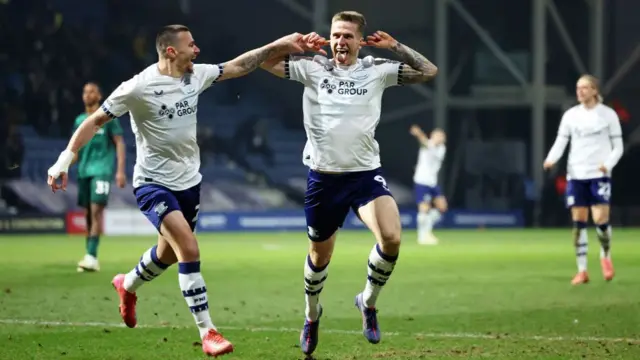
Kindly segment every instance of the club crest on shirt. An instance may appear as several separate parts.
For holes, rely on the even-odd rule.
[[[184,93],[188,95],[193,94],[196,90],[194,86],[192,84],[191,78],[191,74],[185,74],[182,80],[182,84],[181,88]]]
[[[359,81],[367,79],[369,77],[369,73],[363,68],[359,68],[355,70],[350,74],[350,77],[355,80],[359,80]]]

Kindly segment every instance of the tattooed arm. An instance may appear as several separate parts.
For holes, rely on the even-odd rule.
[[[436,66],[425,57],[416,51],[405,45],[397,41],[396,44],[389,49],[396,53],[401,59],[405,66],[402,66],[401,75],[403,84],[411,84],[429,81],[436,76],[438,69]]]
[[[260,48],[249,51],[225,63],[221,64],[222,73],[216,81],[220,81],[243,76],[255,70],[266,60],[274,57],[280,54],[283,55],[290,53],[302,52],[302,48],[297,44],[302,35],[295,33],[277,40]]]
[[[386,32],[381,31],[377,31],[371,35],[366,37],[366,45],[378,48],[388,49],[394,52],[400,57],[402,62],[407,65],[401,67],[400,77],[403,84],[411,84],[429,81],[435,77],[437,73],[437,67],[422,55],[416,51],[399,42]]]

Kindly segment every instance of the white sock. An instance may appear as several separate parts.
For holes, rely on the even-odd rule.
[[[429,221],[428,217],[428,213],[424,212],[418,212],[416,220],[417,221],[418,237],[418,242],[423,241],[428,233],[427,232],[426,230],[428,226],[427,222]]]
[[[318,319],[320,306],[319,305],[319,296],[322,290],[328,274],[328,264],[323,267],[317,268],[312,262],[308,255],[305,260],[304,272],[305,288],[305,297],[306,305],[305,312],[306,318],[310,321],[315,321]]]
[[[165,271],[170,266],[161,262],[160,261],[157,256],[157,245],[156,245],[146,251],[141,257],[139,262],[130,272],[125,275],[124,284],[124,289],[134,294],[141,285],[154,279]]]
[[[576,255],[576,260],[579,273],[587,270],[588,239],[587,230],[586,228],[579,228],[578,231],[579,232],[577,241],[575,245]]]
[[[605,258],[610,259],[611,257],[611,251],[610,251],[612,232],[611,226],[607,224],[603,225],[596,226],[596,231],[601,245],[600,254],[600,258],[603,259]],[[601,229],[602,226],[606,229]]]
[[[382,288],[388,280],[395,266],[398,256],[390,256],[383,254],[377,243],[371,251],[368,262],[368,275],[367,280],[363,294],[363,301],[365,306],[370,307],[375,307],[378,296]]]
[[[434,226],[441,218],[441,214],[439,210],[435,209],[431,209],[427,214],[428,219],[428,223],[427,221],[428,226],[427,231],[431,233]]]
[[[216,329],[212,322],[209,311],[207,292],[205,283],[200,271],[200,261],[190,262],[179,263],[179,280],[180,288],[193,316],[199,331],[201,339],[205,336],[210,329]]]

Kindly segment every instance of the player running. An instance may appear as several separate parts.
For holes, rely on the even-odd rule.
[[[86,248],[86,255],[78,264],[77,271],[82,272],[87,271],[91,272],[100,270],[97,255],[102,227],[104,209],[107,205],[114,172],[114,165],[117,157],[117,170],[115,176],[117,186],[123,189],[126,184],[125,165],[126,148],[123,138],[123,132],[118,119],[113,119],[97,131],[94,136],[78,153],[77,159],[78,163],[78,205],[85,209],[85,214],[87,231]],[[75,117],[74,130],[78,128],[86,119],[98,109],[102,98],[101,90],[97,84],[90,82],[84,85],[82,97],[85,107],[85,112]]]
[[[116,275],[112,282],[120,298],[120,313],[127,327],[136,327],[136,292],[141,285],[156,278],[171,265],[178,262],[179,286],[200,332],[203,351],[209,355],[216,356],[232,352],[234,347],[216,329],[209,316],[207,290],[201,272],[199,249],[194,233],[200,204],[200,156],[196,138],[196,131],[198,96],[213,83],[245,75],[256,69],[266,58],[303,50],[300,46],[301,34],[291,34],[220,65],[192,64],[200,52],[187,26],[171,25],[163,28],[157,35],[156,46],[159,57],[158,61],[118,87],[100,107],[81,124],[72,137],[67,148],[48,172],[48,182],[53,191],[66,188],[68,167],[77,152],[110,120],[129,112],[136,140],[137,156],[133,177],[134,192],[140,209],[159,232],[158,243],[144,253],[137,264],[129,273]]]
[[[551,168],[562,156],[569,140],[572,140],[568,159],[566,199],[566,204],[571,210],[572,219],[574,223],[574,243],[576,251],[578,272],[572,280],[573,286],[589,282],[587,270],[587,251],[588,241],[586,229],[590,207],[592,217],[601,246],[600,256],[602,272],[605,280],[610,281],[615,276],[610,252],[611,228],[609,224],[611,185],[611,176],[612,170],[623,154],[622,132],[618,116],[614,110],[603,104],[597,78],[585,74],[577,82],[577,98],[580,103],[565,112],[560,124],[557,138],[543,165],[545,170]]]
[[[446,151],[446,137],[444,131],[440,129],[434,129],[428,138],[419,126],[413,125],[410,129],[410,133],[419,140],[420,146],[417,163],[415,168],[414,177],[416,202],[418,207],[417,221],[418,233],[418,243],[425,245],[435,245],[439,242],[432,232],[433,226],[439,221],[448,208],[447,200],[437,184],[438,180],[438,174],[442,166]]]
[[[318,298],[328,274],[328,267],[334,248],[337,232],[351,208],[373,233],[377,241],[369,256],[367,269],[368,275],[364,291],[356,296],[355,304],[363,318],[363,333],[368,341],[375,344],[381,340],[377,318],[376,301],[381,290],[390,277],[399,254],[401,231],[398,207],[390,192],[382,173],[378,145],[373,136],[380,119],[382,94],[387,87],[428,81],[435,76],[437,69],[428,59],[380,30],[364,40],[363,33],[366,22],[364,16],[356,12],[347,11],[335,14],[332,19],[330,45],[334,57],[330,60],[319,55],[314,58],[300,56],[278,57],[265,62],[261,67],[277,76],[304,84],[303,103],[303,115],[307,141],[303,154],[303,163],[309,167],[305,204],[305,211],[310,247],[304,266],[306,301],[306,317],[300,337],[300,347],[305,354],[312,354],[318,343],[319,321],[323,311]],[[394,51],[403,62],[384,59],[358,58],[360,48],[367,45]],[[329,42],[314,32],[304,36],[305,41],[316,45],[310,49],[318,51]]]

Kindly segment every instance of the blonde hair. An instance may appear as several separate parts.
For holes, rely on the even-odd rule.
[[[366,26],[366,21],[365,17],[361,13],[354,11],[342,11],[335,14],[332,18],[332,23],[338,21],[342,21],[354,23],[358,26],[358,30],[362,35]]]
[[[578,81],[583,80],[585,80],[589,82],[594,89],[595,89],[597,93],[596,95],[596,99],[598,103],[602,103],[603,101],[603,97],[600,92],[600,83],[599,79],[592,75],[588,74],[585,74],[580,77]]]

